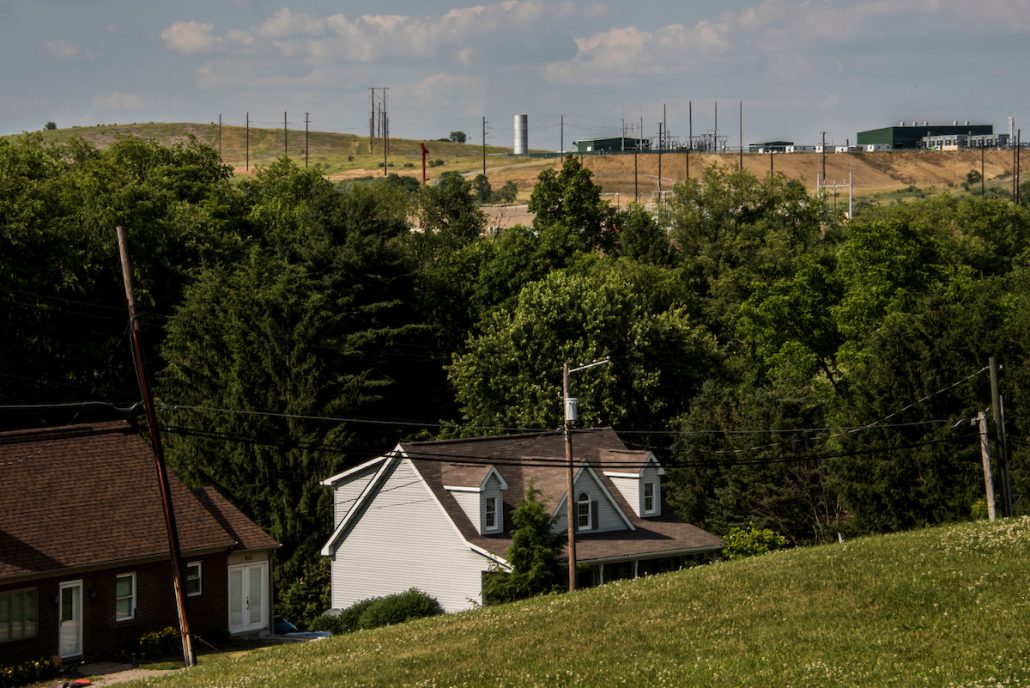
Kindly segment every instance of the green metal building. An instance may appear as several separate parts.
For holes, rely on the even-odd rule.
[[[926,123],[919,125],[912,125],[899,125],[864,131],[857,133],[857,145],[862,146],[872,144],[883,144],[888,145],[895,150],[916,149],[921,148],[921,139],[928,136],[954,135],[958,134],[977,135],[993,135],[993,125],[960,124],[946,125],[933,125]]]
[[[574,145],[578,153],[583,153],[635,151],[645,151],[650,150],[650,140],[644,139],[625,137],[613,137],[609,138],[582,140],[574,141]]]

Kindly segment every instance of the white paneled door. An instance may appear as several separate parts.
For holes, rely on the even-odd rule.
[[[74,657],[82,655],[82,638],[83,634],[82,613],[82,580],[60,583],[59,588],[59,653],[62,658]]]
[[[262,630],[268,627],[268,562],[229,567],[229,629],[231,633]]]

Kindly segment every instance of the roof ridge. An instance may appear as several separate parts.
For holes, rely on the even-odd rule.
[[[132,426],[128,421],[118,420],[70,425],[23,429],[0,432],[0,445],[14,444],[39,441],[48,441],[70,439],[116,433],[126,433],[132,431]]]

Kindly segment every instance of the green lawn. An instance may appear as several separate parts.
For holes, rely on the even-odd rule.
[[[957,686],[984,687],[1030,685],[1030,517],[991,524],[981,522],[780,552],[738,562],[722,562],[675,573],[575,593],[421,621],[300,645],[267,648],[240,655],[205,656],[198,667],[150,681],[158,686],[349,686],[353,685],[484,686]]]

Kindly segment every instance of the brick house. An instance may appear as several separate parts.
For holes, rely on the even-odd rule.
[[[126,421],[0,433],[0,664],[56,655],[64,659],[107,657],[129,647],[142,633],[178,625],[164,519],[151,448]],[[212,488],[190,490],[171,473],[169,478],[185,570],[185,586],[192,633],[201,635],[268,631],[271,625],[271,555],[278,544]]]

